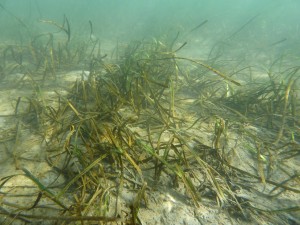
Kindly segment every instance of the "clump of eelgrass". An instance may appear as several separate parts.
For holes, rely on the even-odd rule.
[[[260,113],[265,105],[275,103],[283,106],[282,119],[276,142],[282,137],[290,108],[297,107],[289,101],[297,96],[290,97],[297,83],[294,77],[298,70],[291,73],[289,81],[285,88],[264,86],[257,89],[255,96],[234,90],[230,95],[225,87],[241,84],[237,81],[202,61],[180,57],[165,44],[157,40],[130,43],[124,50],[118,50],[118,59],[108,63],[104,57],[90,53],[86,54],[89,61],[90,78],[76,81],[68,96],[59,95],[54,105],[48,105],[39,93],[39,84],[34,81],[35,72],[43,70],[43,80],[50,74],[55,76],[56,70],[76,62],[77,51],[72,55],[69,48],[70,36],[62,46],[55,47],[51,33],[43,41],[38,37],[31,43],[29,56],[34,58],[35,70],[27,70],[27,75],[31,77],[37,98],[30,99],[28,112],[35,121],[43,125],[43,134],[47,144],[47,162],[60,174],[69,180],[62,189],[55,193],[24,167],[23,171],[26,177],[34,182],[40,193],[30,209],[35,208],[43,196],[53,203],[66,214],[56,218],[39,216],[35,218],[62,221],[83,221],[87,220],[110,221],[118,221],[121,209],[118,203],[125,186],[134,189],[137,193],[130,205],[131,214],[126,217],[128,223],[139,224],[139,209],[143,203],[147,206],[147,194],[151,188],[158,188],[163,179],[171,180],[171,188],[183,187],[195,206],[199,206],[202,198],[211,198],[234,215],[238,214],[249,219],[250,210],[265,211],[248,203],[247,199],[237,195],[235,191],[241,185],[238,181],[246,176],[250,179],[275,186],[272,192],[279,190],[279,194],[286,190],[298,192],[285,183],[296,181],[296,174],[281,182],[275,182],[267,176],[264,162],[268,161],[268,167],[272,170],[273,157],[277,147],[262,145],[262,139],[242,127],[244,122],[253,122],[252,114]],[[256,169],[257,174],[246,171],[231,164],[228,155],[228,145],[225,144],[231,124],[238,127],[258,144],[254,147],[250,145],[255,155]],[[199,121],[206,119],[212,120],[214,128],[210,130],[213,140],[211,145],[201,140],[195,130]],[[289,159],[298,154],[296,148],[297,144],[294,139],[291,144],[285,145],[286,153],[280,151],[281,160]],[[16,51],[8,48],[4,58],[19,65],[23,62],[15,57]],[[21,220],[34,219],[34,216],[4,212],[6,214]],[[186,63],[192,63],[198,67],[194,74],[189,74]],[[70,27],[56,24],[68,35]],[[63,203],[62,199],[73,194],[68,205]],[[196,110],[196,118],[183,115]],[[194,99],[194,104],[182,103],[185,99]],[[14,176],[4,178],[1,187]],[[236,106],[247,105],[246,112]],[[296,119],[297,115],[294,108],[291,118]],[[18,114],[19,100],[16,106],[16,114]]]

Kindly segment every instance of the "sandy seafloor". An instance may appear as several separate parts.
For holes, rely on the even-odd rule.
[[[23,74],[10,74],[0,81],[0,163],[1,167],[0,174],[0,178],[6,177],[11,175],[20,174],[7,181],[0,191],[0,203],[1,209],[11,210],[15,206],[21,206],[26,207],[33,202],[36,197],[37,190],[31,180],[22,175],[23,171],[17,168],[25,168],[30,171],[44,184],[53,184],[54,179],[57,186],[66,180],[61,176],[57,179],[56,173],[45,160],[45,144],[39,135],[32,130],[26,129],[26,125],[23,121],[19,121],[13,116],[17,100],[20,96],[23,99],[29,98],[33,95],[32,86],[28,85],[17,85],[23,78]],[[250,221],[244,220],[240,218],[231,218],[226,212],[221,210],[213,200],[203,198],[199,207],[194,207],[189,198],[186,197],[183,188],[175,191],[169,187],[169,182],[163,182],[158,189],[154,189],[148,192],[148,207],[142,205],[139,213],[139,217],[142,223],[150,225],[159,224],[184,224],[188,225],[207,224],[277,224],[258,214],[253,216],[254,220]],[[245,196],[259,206],[269,206],[274,209],[300,205],[300,193],[296,194],[292,192],[286,191],[274,199],[264,197],[254,192],[249,191],[245,189],[240,189],[238,195]],[[83,71],[79,70],[59,72],[55,81],[51,80],[41,91],[46,103],[51,104],[52,99],[56,97],[55,91],[63,95],[66,94],[65,88],[69,88],[76,80],[82,78]],[[230,135],[230,145],[237,145],[238,159],[235,163],[236,166],[241,167],[247,170],[247,165],[243,164],[246,160],[249,164],[253,163],[250,154],[243,147],[243,142],[247,142],[247,138],[243,139],[236,133],[233,130]],[[201,131],[196,135],[208,145],[211,145],[212,138],[210,130],[212,125],[209,121],[201,123]],[[42,206],[33,210],[33,214],[55,216],[56,210],[42,208],[43,204],[52,204],[51,201],[44,199],[38,204]],[[125,189],[122,194],[120,204],[126,208],[127,203],[131,201],[134,197],[135,193]],[[15,127],[17,123],[22,127],[16,144],[11,146],[6,145],[4,141],[10,138],[14,138]],[[0,224],[25,224],[25,222],[6,217],[4,214],[0,214]],[[299,156],[289,162],[288,169],[300,172]],[[286,214],[285,217],[300,223],[300,217],[297,213]],[[266,192],[272,188],[258,183],[256,185],[257,189],[263,192]],[[247,129],[257,131],[257,133],[270,131],[262,131],[258,128],[249,126]],[[37,221],[37,224],[51,224],[51,222],[45,222]],[[102,51],[110,54],[110,47]],[[30,197],[25,197],[31,193],[35,194]],[[278,178],[285,174],[277,174]],[[6,191],[11,195],[3,195]],[[26,211],[19,210],[24,214]],[[278,224],[282,224],[279,220]]]

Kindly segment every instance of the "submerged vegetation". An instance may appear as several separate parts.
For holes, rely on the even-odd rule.
[[[0,46],[0,81],[9,88],[30,89],[32,94],[15,99],[13,115],[5,115],[10,126],[1,130],[1,146],[6,149],[14,160],[16,172],[1,178],[0,188],[2,223],[48,221],[52,223],[67,224],[71,223],[86,224],[94,220],[102,224],[141,224],[140,209],[151,206],[155,200],[154,191],[166,192],[166,187],[183,196],[186,203],[198,207],[202,204],[217,205],[233,219],[255,222],[261,219],[275,223],[296,223],[296,214],[300,209],[298,205],[273,207],[271,201],[288,192],[299,194],[299,167],[296,167],[300,152],[299,66],[286,68],[283,62],[275,62],[267,71],[266,76],[252,78],[256,75],[251,68],[242,66],[230,70],[230,62],[225,65],[219,57],[202,60],[192,59],[179,55],[186,44],[177,43],[177,39],[170,41],[159,39],[135,41],[125,45],[118,44],[111,58],[102,54],[99,40],[90,39],[81,42],[72,37],[69,20],[65,17],[62,25],[52,21],[40,21],[54,26],[64,33],[62,37],[50,32],[34,36],[29,43],[20,45],[12,44]],[[25,165],[30,160],[22,156],[26,146],[21,145],[27,131],[38,136],[42,161],[52,168],[44,177],[50,175],[47,181]],[[81,70],[81,77],[69,86],[63,80],[65,74],[75,70]],[[13,181],[21,176],[32,182],[30,187],[17,184]],[[24,199],[26,206],[13,202],[17,196]],[[132,192],[132,197],[124,201],[124,192]],[[17,195],[28,188],[28,195]],[[238,75],[243,70],[243,77]],[[257,193],[258,199],[252,196]]]

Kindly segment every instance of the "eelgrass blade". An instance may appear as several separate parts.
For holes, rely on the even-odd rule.
[[[59,200],[59,197],[57,197],[45,186],[29,171],[25,168],[22,168],[22,170],[25,174],[25,176],[34,182],[38,187],[42,193],[43,193],[50,199],[56,203],[60,206],[65,209],[69,209]]]
[[[70,181],[68,183],[57,195],[56,198],[58,198],[58,199],[62,197],[67,191],[71,186],[73,184],[85,174],[88,172],[100,162],[108,155],[106,154],[102,155],[102,156],[98,158],[94,161],[77,175]]]

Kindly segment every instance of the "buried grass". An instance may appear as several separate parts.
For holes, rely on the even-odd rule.
[[[71,32],[67,18],[62,26],[48,20],[67,34],[67,41],[56,43],[52,34],[35,37],[28,47],[11,46],[2,48],[1,75],[4,83],[13,72],[23,74],[15,86],[30,89],[33,95],[16,99],[13,115],[8,115],[11,123],[15,125],[5,137],[1,134],[1,143],[13,157],[17,172],[1,177],[0,189],[2,198],[0,213],[7,218],[0,221],[7,224],[14,222],[24,223],[44,221],[63,224],[74,223],[88,224],[93,221],[105,224],[143,224],[140,209],[153,207],[156,191],[168,192],[167,188],[183,197],[185,204],[198,208],[203,204],[210,206],[216,205],[230,216],[231,220],[254,222],[264,221],[288,223],[298,220],[293,213],[299,211],[297,204],[286,206],[274,205],[271,201],[287,193],[299,194],[299,169],[296,165],[299,155],[299,80],[299,66],[283,70],[281,76],[270,72],[265,80],[249,83],[239,79],[236,73],[229,76],[203,61],[176,56],[185,44],[173,51],[167,44],[157,40],[133,42],[124,47],[118,46],[115,60],[109,60],[100,54],[98,41],[81,44],[72,43]],[[26,166],[22,142],[25,131],[38,135],[44,153],[42,159],[50,168],[47,174],[42,175]],[[53,87],[59,83],[57,75],[78,64],[89,72],[76,81],[62,93]],[[26,205],[19,205],[12,200],[25,188],[31,190],[22,196]],[[23,176],[24,185],[15,184]],[[51,97],[46,95],[52,91]],[[44,179],[49,174],[50,179]]]

